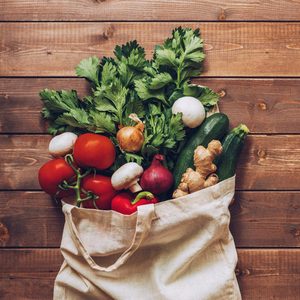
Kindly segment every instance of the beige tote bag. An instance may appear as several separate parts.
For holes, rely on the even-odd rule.
[[[127,216],[118,213],[114,211],[104,211],[78,208],[68,204],[63,206],[66,221],[61,246],[64,262],[55,281],[54,298],[58,300],[67,299],[73,300],[82,299],[115,299],[119,300],[176,299],[187,300],[216,299],[233,300],[241,298],[234,270],[237,262],[237,255],[234,242],[229,229],[230,214],[228,207],[234,195],[235,176],[216,185],[183,197],[155,204],[139,206],[137,213]]]

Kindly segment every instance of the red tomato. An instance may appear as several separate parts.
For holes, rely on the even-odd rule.
[[[100,209],[107,210],[111,209],[111,203],[112,199],[117,193],[117,192],[112,186],[111,182],[111,178],[106,176],[95,174],[97,175],[89,175],[84,178],[83,178],[81,187],[86,191],[90,191],[92,192],[99,197],[99,198],[95,200],[96,206]],[[88,208],[96,208],[92,200],[89,200],[82,203],[83,207]]]
[[[53,196],[57,193],[59,184],[65,180],[69,180],[76,175],[73,170],[66,161],[62,158],[57,158],[47,162],[40,168],[38,176],[40,186],[45,192]],[[60,197],[62,197],[66,194],[70,194],[63,191],[60,193]]]
[[[79,166],[84,167],[92,167],[101,170],[107,169],[114,163],[116,154],[114,146],[110,139],[104,136],[96,134],[90,133],[85,133],[87,134],[80,135],[77,139],[74,146],[73,155],[76,162]]]

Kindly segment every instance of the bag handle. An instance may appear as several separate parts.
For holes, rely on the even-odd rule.
[[[72,215],[72,211],[75,207],[71,205],[66,204],[62,207],[66,217],[66,221],[71,234],[76,245],[83,256],[92,269],[100,271],[109,272],[113,271],[117,269],[124,264],[133,254],[139,247],[143,241],[148,235],[151,229],[152,221],[156,218],[154,204],[150,204],[138,206],[136,223],[134,236],[132,241],[130,245],[118,258],[113,264],[107,267],[103,267],[98,265],[90,255],[83,244],[79,236],[79,234],[75,224],[74,224]]]

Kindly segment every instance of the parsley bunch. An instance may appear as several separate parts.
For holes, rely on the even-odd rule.
[[[49,133],[56,134],[66,131],[82,133],[87,131],[106,134],[117,144],[115,136],[119,126],[131,125],[131,121],[128,117],[130,113],[135,113],[145,122],[145,141],[141,152],[136,154],[127,153],[119,149],[119,153],[115,168],[128,161],[135,161],[146,166],[150,161],[153,155],[159,152],[165,155],[170,168],[172,169],[172,162],[176,157],[180,147],[189,133],[185,128],[181,119],[181,114],[172,115],[171,108],[174,102],[182,96],[192,96],[199,99],[207,110],[218,102],[218,95],[208,88],[191,84],[191,78],[200,75],[203,61],[205,56],[203,52],[203,41],[200,36],[200,31],[180,27],[173,30],[172,35],[161,45],[156,46],[152,60],[146,60],[144,49],[135,41],[130,41],[124,45],[115,47],[113,59],[105,57],[101,60],[96,57],[90,57],[81,61],[76,68],[76,75],[85,78],[90,82],[91,90],[90,94],[82,99],[79,98],[76,91],[56,91],[45,89],[39,93],[45,106],[42,111],[43,117],[49,121]]]

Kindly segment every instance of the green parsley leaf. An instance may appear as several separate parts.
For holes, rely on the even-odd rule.
[[[100,71],[99,64],[99,60],[97,57],[93,56],[86,59],[84,59],[80,62],[76,68],[76,72],[77,76],[85,78],[93,83],[97,86],[99,83],[99,69]]]
[[[203,105],[207,108],[209,108],[215,105],[216,105],[219,100],[219,95],[207,87],[193,84],[185,84],[183,88],[183,92],[185,96],[191,96],[196,98],[200,100]]]
[[[154,90],[149,89],[147,79],[141,79],[135,81],[135,90],[140,98],[144,101],[147,100],[158,100],[164,103],[165,104],[167,104],[167,100],[165,99],[165,95],[163,90],[162,89]]]
[[[40,92],[41,101],[42,100],[49,113],[53,113],[58,114],[64,112],[66,112],[73,108],[73,109],[78,107],[79,105],[79,99],[75,90],[67,91],[63,90],[61,91],[57,91],[46,89],[45,89]]]
[[[153,90],[155,90],[160,89],[173,81],[173,79],[169,73],[163,72],[165,73],[161,73],[155,74],[155,75],[151,80],[149,84],[149,88]]]
[[[156,47],[154,55],[154,63],[158,66],[160,71],[166,71],[170,73],[170,75],[176,74],[176,85],[179,89],[190,77],[200,75],[201,64],[205,56],[203,52],[203,40],[201,39],[199,30],[193,30],[189,28],[182,29],[184,28],[179,27],[172,31],[172,37],[166,40],[163,45]]]
[[[79,108],[76,108],[72,109],[68,112],[66,112],[61,115],[56,119],[56,123],[59,125],[69,125],[75,128],[86,128],[87,125],[90,125],[89,121],[89,117],[88,113],[84,110]]]
[[[102,112],[91,111],[89,114],[91,119],[90,123],[93,124],[92,127],[92,131],[96,132],[97,133],[106,133],[104,132],[112,133],[112,134],[116,133],[116,127],[114,122],[109,114]]]

